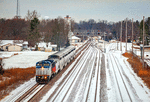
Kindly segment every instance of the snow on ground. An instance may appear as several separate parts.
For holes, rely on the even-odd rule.
[[[126,86],[129,90],[129,94],[130,94],[133,100],[131,101],[139,102],[143,101],[144,102],[148,102],[150,99],[150,91],[148,87],[146,86],[145,85],[140,77],[139,78],[135,72],[134,74],[134,70],[133,72],[131,65],[127,62],[127,58],[123,56],[122,57],[122,53],[126,52],[125,51],[125,48],[126,44],[124,43],[122,43],[122,51],[117,50],[117,43],[112,43],[106,48],[106,52],[105,55],[107,58],[106,63],[111,63],[107,61],[110,59],[107,54],[111,54],[114,55],[117,61],[118,62],[119,62],[121,66],[120,65],[120,69],[123,75],[123,78],[125,82]],[[118,96],[119,97],[116,90],[118,90],[115,87],[115,79],[113,79],[112,73],[113,75],[112,67],[112,65],[109,69],[107,65],[107,77],[108,93],[108,101],[110,102],[118,100]],[[132,44],[130,43],[126,46],[128,46],[128,51],[132,50],[131,49]],[[118,81],[119,80],[118,82],[121,82],[121,79],[117,77]],[[114,68],[117,68],[117,65],[115,65]],[[124,99],[125,95],[125,93],[123,97]],[[121,90],[123,90],[122,88]],[[109,65],[110,67],[110,64]]]
[[[2,54],[0,55],[6,59],[3,60],[4,65],[4,69],[15,68],[26,68],[30,67],[35,66],[36,62],[41,61],[39,60],[44,60],[48,58],[48,56],[56,52],[49,52],[33,51],[24,51],[22,52],[6,52],[0,53]],[[16,53],[17,53],[19,54],[17,55],[11,56]],[[5,58],[6,57],[10,57],[9,58]]]
[[[8,58],[12,56],[17,53],[21,53],[19,52],[0,52],[0,58]]]
[[[4,58],[3,63],[5,64],[4,69],[13,68],[26,68],[30,67],[35,66],[36,62],[39,61],[43,60],[48,58],[48,56],[56,52],[50,52],[34,51],[23,51],[21,52],[0,52],[0,58]],[[18,98],[18,93],[20,97],[22,95],[33,86],[36,84],[35,77],[33,78],[29,81],[28,81],[21,85],[10,93],[9,95],[2,100],[0,101],[3,102],[10,102],[8,101],[12,102]],[[77,49],[83,45],[83,43],[80,43],[78,47],[77,48]],[[75,62],[70,66],[72,68]],[[18,55],[13,55],[17,53],[18,53]],[[68,71],[64,72],[67,73],[68,73]],[[64,76],[65,78],[65,73]],[[86,43],[85,41],[84,43]],[[68,70],[70,70],[69,68]],[[63,79],[63,76],[62,77]]]
[[[15,100],[17,100],[19,96],[21,96],[26,92],[32,87],[36,84],[35,78],[36,77],[32,78],[28,81],[21,85],[10,93],[10,94],[0,101],[3,102],[15,102]]]
[[[113,102],[117,100],[115,95],[116,95],[115,91],[115,87],[112,81],[113,79],[111,74],[112,74],[111,70],[108,69],[108,61],[109,57],[106,55],[110,53],[114,55],[116,59],[120,64],[122,67],[123,78],[125,79],[125,83],[127,84],[127,88],[131,89],[130,90],[130,93],[133,93],[132,97],[136,98],[138,98],[132,101],[141,101],[148,102],[150,99],[150,91],[140,78],[135,74],[127,60],[128,59],[121,55],[125,52],[125,48],[126,44],[124,43],[122,43],[122,51],[119,51],[120,49],[120,43],[118,43],[118,51],[117,49],[117,43],[107,43],[106,41],[105,46],[106,48],[105,59],[106,57],[105,62],[106,70],[107,86],[108,102]],[[8,68],[21,66],[21,68],[25,68],[29,66],[35,66],[35,63],[40,60],[45,59],[46,59],[48,55],[52,54],[53,53],[45,52],[31,51],[33,52],[28,51],[30,52],[22,52],[18,54],[20,55],[16,55],[7,59],[4,59],[4,63],[7,63],[4,68]],[[13,97],[20,91],[26,89],[27,89],[36,83],[35,80],[35,78],[32,79],[19,87],[10,93],[11,94],[4,99],[0,101],[3,101],[1,102],[9,101],[10,98],[14,99]],[[66,71],[62,76],[54,85],[43,98],[41,101],[46,101],[53,92],[61,82],[62,80],[65,76],[71,69],[77,60],[76,58],[76,60]],[[129,52],[131,49],[132,43],[128,43],[127,47]],[[103,49],[104,45],[105,44],[97,44]],[[134,49],[135,50],[138,55],[139,53],[139,51]],[[8,53],[8,55],[11,55],[11,53]],[[9,63],[12,62],[13,62],[13,64]],[[116,65],[115,67],[117,67]],[[97,73],[96,71],[95,73]],[[81,87],[83,87],[82,85]],[[118,95],[117,97],[119,97]],[[7,53],[6,54],[7,56]],[[17,62],[18,61],[20,62]]]

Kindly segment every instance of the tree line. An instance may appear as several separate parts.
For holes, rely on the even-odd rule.
[[[50,42],[53,44],[57,44],[58,48],[59,51],[60,47],[64,47],[67,43],[68,41],[67,37],[68,37],[69,26],[67,21],[63,18],[59,17],[54,19],[50,19],[44,20],[46,19],[41,20],[37,19],[39,18],[39,16],[35,10],[31,12],[28,10],[26,17],[23,19],[17,17],[11,18],[13,19],[9,19],[1,18],[0,21],[0,40],[25,40],[29,42],[29,46],[33,46],[38,44],[41,41],[48,42],[46,43]]]
[[[60,47],[63,47],[69,45],[68,34],[69,30],[69,26],[68,22],[64,18],[60,17],[53,19],[46,19],[40,20],[38,19],[40,16],[35,10],[31,12],[28,10],[27,14],[24,19],[19,18],[15,17],[11,19],[7,19],[3,18],[0,19],[0,40],[25,40],[29,42],[29,46],[33,46],[40,42],[41,41],[48,42],[46,43],[50,42],[53,44],[57,44],[57,48],[59,51]],[[76,21],[71,20],[71,31],[74,31],[74,29],[83,30],[100,30],[100,32],[106,32],[107,34],[112,33],[112,36],[108,38],[110,39],[114,39],[113,38],[120,40],[121,26],[121,21],[115,23],[113,22],[108,22],[107,20],[103,20],[95,21],[94,19],[90,19],[87,21],[81,21],[78,23],[74,22]],[[134,36],[134,40],[137,40],[142,41],[143,29],[143,20],[139,21],[137,20],[133,22],[134,27],[133,28]],[[145,28],[146,40],[146,44],[148,44],[150,37],[150,17],[149,17],[145,19]],[[127,28],[128,40],[131,40],[132,34],[132,23],[131,19],[127,19]],[[126,35],[126,20],[122,21],[122,41],[125,41]]]
[[[74,29],[83,30],[100,30],[100,32],[106,32],[107,34],[112,33],[112,37],[110,37],[110,39],[114,38],[120,40],[121,26],[121,21],[115,23],[113,22],[109,22],[106,20],[99,20],[98,22],[93,19],[91,19],[87,21],[80,21],[79,23],[75,23],[74,25]],[[133,22],[133,39],[139,41],[137,40],[142,41],[143,37],[142,39],[143,31],[143,20],[139,21],[137,20]],[[132,21],[131,19],[127,19],[127,21],[125,20],[122,21],[122,41],[125,41],[126,37],[126,21],[127,23],[127,27],[128,41],[132,39],[131,36],[132,38]],[[146,42],[147,45],[150,39],[150,17],[149,17],[145,19],[145,32],[146,38],[145,36]]]

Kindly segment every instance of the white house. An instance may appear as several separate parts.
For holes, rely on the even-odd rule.
[[[71,39],[71,43],[76,43],[81,42],[81,38],[74,36],[72,36]]]
[[[51,45],[51,42],[47,43],[45,42],[41,42],[39,43],[38,44],[38,50],[41,51],[51,52],[54,48],[54,51],[57,47],[57,45]]]

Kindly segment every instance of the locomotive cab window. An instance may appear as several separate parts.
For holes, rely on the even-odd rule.
[[[37,66],[42,66],[42,63],[37,63],[36,67]]]
[[[49,63],[44,63],[43,66],[49,66]]]

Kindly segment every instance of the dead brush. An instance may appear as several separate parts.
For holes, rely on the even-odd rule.
[[[32,68],[26,68],[22,69],[24,68],[20,68],[8,69],[4,71],[6,72],[2,75],[0,75],[0,95],[1,93],[0,98],[1,100],[4,96],[9,94],[8,92],[9,92],[18,86],[20,84],[24,82],[29,80],[31,78],[35,76],[35,67],[30,67]],[[6,93],[5,91],[6,89],[7,91]],[[9,91],[7,90],[11,90]]]
[[[18,53],[14,53],[14,55],[18,55]]]
[[[150,77],[149,79],[150,75],[150,69],[146,68],[143,68],[143,65],[137,57],[135,57],[130,53],[125,53],[122,55],[126,57],[130,59],[127,59],[128,63],[129,62],[133,69],[135,73],[137,73],[138,76],[142,78],[141,79],[145,82],[143,83],[147,83],[146,84],[150,89]]]

